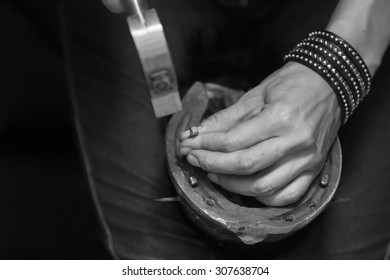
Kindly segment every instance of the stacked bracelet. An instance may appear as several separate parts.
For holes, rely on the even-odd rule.
[[[311,33],[291,51],[284,57],[284,62],[293,61],[298,62],[312,69],[324,78],[335,92],[341,108],[342,118],[342,123],[345,124],[356,108],[363,99],[369,92],[371,85],[371,77],[368,68],[356,50],[344,40],[338,36],[328,31],[316,31]]]

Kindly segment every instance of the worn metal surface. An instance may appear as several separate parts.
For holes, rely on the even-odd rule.
[[[161,117],[169,115],[181,110],[182,106],[179,94],[176,75],[162,26],[155,9],[151,9],[147,10],[147,5],[145,0],[127,0],[125,1],[129,16],[127,18],[128,25],[135,44],[144,73],[145,80],[148,88],[154,112],[156,117]]]
[[[275,208],[265,206],[253,198],[246,197],[230,193],[209,181],[204,171],[189,164],[178,154],[178,136],[184,131],[199,124],[203,118],[234,103],[243,93],[213,84],[204,84],[197,81],[186,95],[183,101],[183,110],[175,114],[171,120],[167,129],[166,144],[168,165],[171,178],[191,219],[208,233],[220,240],[240,240],[247,244],[253,244],[264,241],[271,241],[283,238],[305,226],[323,211],[335,193],[340,178],[342,157],[340,144],[338,138],[329,153],[327,161],[321,174],[315,179],[307,193],[297,202],[288,206]],[[191,183],[190,177],[196,177],[198,181],[195,188]]]

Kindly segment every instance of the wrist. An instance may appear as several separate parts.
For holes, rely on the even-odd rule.
[[[292,61],[298,62],[310,68],[324,79],[333,90],[337,97],[339,105],[342,109],[342,124],[346,123],[354,111],[370,90],[371,84],[371,77],[367,66],[354,48],[343,39],[333,33],[326,31],[316,31],[309,33],[308,37],[296,45],[296,47],[287,54],[284,59],[285,62]]]
[[[325,108],[326,115],[333,116],[338,130],[342,123],[342,108],[339,103],[336,94],[332,88],[326,80],[314,70],[298,62],[291,61],[285,64],[287,74],[293,74],[302,73],[301,76],[307,78],[303,80],[302,86],[309,86],[312,90],[311,92],[315,100]]]
[[[336,22],[328,25],[325,30],[329,31],[337,35],[342,38],[352,46],[357,51],[364,61],[369,69],[371,74],[374,74],[381,64],[382,59],[385,48],[381,46],[376,46],[375,42],[371,39],[369,34],[364,28],[360,28],[355,26],[349,26],[342,22]]]

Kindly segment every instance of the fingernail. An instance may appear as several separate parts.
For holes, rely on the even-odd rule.
[[[219,180],[217,175],[213,173],[208,173],[207,176],[209,179],[211,181],[216,184],[219,184]]]
[[[190,154],[187,157],[187,161],[192,165],[198,167],[200,167],[199,161],[198,160],[194,155]]]
[[[189,138],[190,134],[190,130],[185,130],[187,131],[182,132],[179,137],[179,140],[182,141],[188,138]]]

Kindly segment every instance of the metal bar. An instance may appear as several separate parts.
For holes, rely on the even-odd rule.
[[[147,6],[146,0],[121,0],[122,4],[123,5],[127,15],[138,15],[139,18],[141,22],[144,26],[146,26],[146,22],[143,10],[144,11],[148,9],[148,4]]]
[[[143,70],[145,79],[149,92],[153,109],[156,117],[163,117],[174,113],[182,109],[181,101],[178,89],[177,78],[162,26],[155,9],[143,10],[141,12],[145,22],[143,23],[138,14],[129,15],[127,18],[128,25],[136,47]]]

